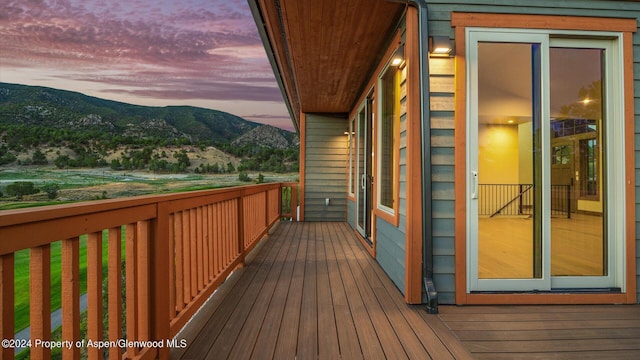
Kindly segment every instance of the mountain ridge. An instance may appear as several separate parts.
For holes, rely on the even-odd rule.
[[[223,111],[183,105],[158,107],[137,105],[111,100],[103,99],[76,92],[45,87],[5,83],[0,82],[0,125],[14,125],[18,124],[42,126],[64,129],[95,129],[101,131],[107,131],[117,134],[124,131],[132,125],[142,127],[135,136],[158,136],[158,134],[146,134],[143,127],[147,126],[152,130],[157,130],[157,125],[167,129],[172,137],[183,136],[195,141],[214,143],[221,142],[230,142],[247,132],[263,125]],[[278,129],[283,133],[289,133],[285,130]]]
[[[285,130],[246,120],[238,116],[221,111],[189,106],[173,106],[157,107],[137,105],[94,97],[75,92],[45,87],[5,83],[0,82],[0,165],[15,163],[19,165],[51,164],[51,157],[58,168],[110,166],[114,169],[147,169],[153,171],[187,172],[191,171],[212,172],[228,168],[227,164],[208,161],[213,159],[187,159],[193,154],[194,148],[202,149],[215,147],[237,158],[233,165],[240,170],[261,170],[294,171],[297,167],[297,151],[299,144],[297,135]],[[41,151],[56,148],[53,154]]]

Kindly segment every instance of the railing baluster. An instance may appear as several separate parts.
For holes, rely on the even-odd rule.
[[[30,333],[32,341],[40,340],[45,341],[51,340],[51,326],[50,285],[51,272],[50,257],[50,244],[48,244],[30,249]],[[51,350],[49,347],[35,346],[40,344],[33,343],[30,352],[31,359],[49,359],[51,355]]]
[[[236,213],[238,218],[237,225],[238,223],[236,235],[237,234],[238,251],[240,258],[240,263],[243,267],[245,263],[244,254],[244,250],[246,242],[244,241],[245,235],[244,230],[245,232],[244,209],[244,205],[243,197],[238,198],[238,204]],[[253,223],[250,220],[249,224]]]
[[[226,261],[225,268],[232,262],[236,255],[237,242],[235,241],[237,240],[235,234],[237,232],[237,228],[233,228],[235,223],[230,222],[230,211],[236,211],[235,203],[225,202],[224,205],[224,210],[222,215],[223,229],[223,236],[222,240],[226,246]]]
[[[14,275],[14,253],[10,253],[0,256],[0,340],[14,338],[14,295],[14,284],[15,280]],[[9,360],[14,358],[14,349],[9,347],[0,347],[0,358]]]
[[[208,210],[208,214],[207,218],[208,224],[208,242],[207,240],[208,247],[208,251],[207,253],[208,257],[209,273],[208,284],[215,278],[214,254],[213,239],[214,234],[213,211],[213,205],[211,204],[207,206]]]
[[[203,279],[204,287],[209,284],[210,277],[209,268],[209,243],[208,245],[209,237],[209,206],[207,205],[202,208],[202,242],[203,274]]]
[[[126,298],[126,319],[127,339],[132,341],[138,338],[137,306],[138,302],[138,287],[136,282],[137,274],[137,248],[136,244],[137,232],[137,223],[126,224],[125,253],[125,264],[126,272],[125,276]],[[127,355],[132,358],[138,354],[138,350],[133,348],[127,348]]]
[[[168,214],[168,226],[169,256],[169,264],[168,262],[169,270],[169,318],[170,320],[174,318],[176,313],[176,300],[178,287],[176,279],[177,278],[176,274],[177,262],[179,258],[176,251],[175,228],[175,218],[174,214]]]
[[[180,312],[184,307],[185,302],[184,291],[185,286],[184,281],[185,274],[184,271],[184,245],[182,225],[182,213],[180,211],[174,215],[174,220],[173,224],[175,239],[175,279],[176,309],[171,312],[172,314],[171,318],[175,317],[176,312]]]
[[[188,304],[191,300],[191,290],[190,259],[190,247],[189,212],[190,211],[186,210],[182,212],[182,227],[183,257],[183,283],[184,287],[183,289],[183,293],[184,305]]]
[[[88,233],[87,244],[87,338],[93,342],[102,341],[103,337],[102,284],[102,232]],[[88,359],[103,359],[103,354],[102,350],[95,347],[87,347]]]
[[[149,312],[150,298],[149,294],[150,288],[150,276],[149,269],[150,263],[149,259],[150,231],[148,221],[142,221],[137,223],[136,254],[136,279],[138,295],[137,307],[136,311],[138,315],[137,320],[137,340],[145,341],[150,340],[149,317]]]
[[[197,257],[197,263],[196,261],[197,269],[197,284],[198,294],[204,287],[204,273],[203,240],[203,210],[201,206],[196,209],[196,235]]]
[[[193,299],[198,293],[198,282],[197,275],[198,271],[197,266],[197,248],[196,213],[195,209],[190,209],[189,214],[189,228],[190,232],[189,236],[190,250],[190,257],[189,261],[190,267],[190,280],[191,298]]]
[[[118,341],[122,336],[122,272],[121,268],[122,264],[121,247],[122,230],[120,226],[108,229],[108,323],[108,328],[109,332],[108,337],[109,341]],[[108,354],[110,359],[119,359],[121,355],[120,347],[114,346],[108,348]]]
[[[61,287],[62,323],[62,340],[69,341],[73,344],[80,339],[80,305],[79,252],[79,239],[78,237],[62,241],[62,269],[61,273],[62,279]],[[73,346],[71,347],[62,347],[62,353],[64,358],[69,358],[78,359],[80,356],[80,347]]]

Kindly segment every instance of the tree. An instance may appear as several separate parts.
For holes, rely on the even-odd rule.
[[[230,161],[227,165],[227,171],[228,173],[232,173],[235,172],[235,168],[231,162]]]
[[[174,153],[174,157],[178,162],[178,166],[181,168],[185,168],[185,169],[190,166],[190,162],[189,158],[185,149],[183,149],[179,152]]]
[[[56,184],[46,184],[42,187],[42,191],[46,192],[49,199],[53,199],[57,198],[58,194],[59,186]]]
[[[69,167],[71,160],[69,156],[67,155],[60,155],[54,160],[54,164],[60,169],[66,168]]]
[[[252,180],[246,172],[240,172],[238,176],[238,179],[241,181],[245,182],[249,182]]]
[[[32,163],[35,165],[45,165],[48,163],[47,159],[45,155],[40,149],[36,149],[33,154],[32,157]]]
[[[38,191],[32,182],[15,182],[8,185],[6,189],[8,196],[15,196],[18,200],[22,199],[24,195],[28,195],[37,193]]]

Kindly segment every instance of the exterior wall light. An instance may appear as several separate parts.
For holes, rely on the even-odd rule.
[[[448,57],[453,55],[453,43],[448,37],[444,36],[433,36],[429,38],[429,52],[432,57]]]
[[[391,65],[394,66],[401,66],[404,62],[404,45],[400,44],[393,54],[391,61]]]

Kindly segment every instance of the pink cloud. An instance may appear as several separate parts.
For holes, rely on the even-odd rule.
[[[134,96],[173,99],[245,100],[277,102],[282,101],[245,0],[180,0],[9,0],[0,6],[0,64],[4,72],[13,69],[38,69],[40,74],[49,69],[54,73],[63,73],[71,79],[106,85],[105,93],[128,93]]]

